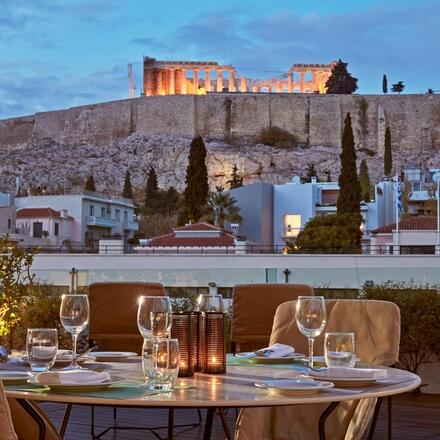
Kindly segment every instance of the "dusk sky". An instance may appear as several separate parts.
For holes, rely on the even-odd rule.
[[[400,80],[404,81],[407,93],[423,93],[429,88],[440,91],[440,1],[388,0],[384,1],[362,0],[245,0],[189,1],[92,0],[0,0],[0,118],[4,118],[79,105],[128,98],[127,62],[133,64],[137,96],[141,93],[142,56],[147,55],[160,59],[208,60],[234,64],[239,74],[261,78],[278,75],[288,70],[292,63],[326,63],[339,58],[349,63],[349,70],[358,79],[359,93],[381,93],[382,75],[387,73],[389,85]]]

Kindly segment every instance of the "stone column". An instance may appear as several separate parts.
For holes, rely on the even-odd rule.
[[[210,69],[205,69],[205,90],[206,92],[210,92],[211,90],[211,84]]]
[[[222,92],[223,86],[223,80],[222,76],[223,70],[220,68],[221,69],[217,69],[217,74],[216,87],[216,91],[218,92]]]
[[[240,79],[240,92],[244,92],[243,93],[247,92],[247,89],[246,78],[242,77]]]
[[[169,78],[169,94],[174,95],[175,93],[175,73],[173,68],[172,68],[168,70]]]
[[[305,73],[306,72],[302,71],[300,73],[300,84],[299,82],[300,93],[304,93],[305,91]]]
[[[163,91],[163,75],[162,77],[163,72],[162,69],[159,69],[157,73],[157,89],[156,93],[157,95],[161,95],[164,94]]]
[[[276,87],[277,93],[282,93],[283,89],[282,85],[282,81],[280,80],[279,79],[276,83]]]
[[[230,69],[229,72],[229,81],[228,86],[229,92],[234,92],[236,91],[235,82],[235,74],[234,69]]]
[[[187,93],[187,89],[186,87],[187,83],[186,74],[186,69],[182,68],[181,71],[181,94],[185,94]]]
[[[198,69],[193,69],[193,92],[194,94],[198,94]]]
[[[146,70],[146,78],[144,86],[144,94],[147,96],[152,96],[153,88],[153,72],[151,69],[147,69],[149,70]]]
[[[293,92],[293,87],[292,76],[292,72],[290,71],[289,70],[287,80],[287,84],[288,92],[291,93]]]

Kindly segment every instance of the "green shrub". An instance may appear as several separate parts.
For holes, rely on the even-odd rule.
[[[280,148],[290,148],[295,147],[296,141],[294,135],[288,131],[276,126],[269,126],[271,127],[264,128],[260,131],[256,142],[267,145]]]

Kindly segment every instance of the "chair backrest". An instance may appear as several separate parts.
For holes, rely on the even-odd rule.
[[[400,311],[397,305],[391,302],[372,300],[326,300],[327,314],[327,324],[322,334],[315,340],[314,352],[317,356],[323,354],[325,332],[355,332],[356,342],[356,353],[362,362],[389,366],[398,362],[400,337]],[[307,340],[299,331],[295,321],[295,313],[296,301],[280,304],[276,312],[271,339],[271,343],[278,342],[293,345],[297,352],[308,353]]]
[[[10,410],[4,391],[2,382],[0,379],[0,429],[1,435],[0,437],[4,440],[17,440],[17,436],[15,432],[13,424]]]
[[[165,296],[165,291],[163,285],[159,283],[127,282],[110,282],[106,283],[94,283],[89,286],[90,320],[89,321],[89,338],[97,342],[99,350],[108,351],[115,351],[119,350],[140,353],[142,346],[142,339],[137,326],[137,318],[138,298],[143,295],[158,296]]]
[[[301,284],[243,284],[234,286],[233,293],[233,305],[232,328],[231,341],[232,339],[232,350],[243,351],[261,348],[268,345],[271,333],[274,316],[278,306],[287,301],[291,301],[302,295],[313,296],[313,287]]]

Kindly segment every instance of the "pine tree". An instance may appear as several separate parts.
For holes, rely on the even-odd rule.
[[[386,127],[385,136],[385,141],[384,162],[384,173],[386,177],[390,177],[392,173],[392,155],[391,138],[391,134],[390,127]]]
[[[355,78],[349,73],[347,69],[348,63],[344,63],[340,58],[338,62],[333,65],[331,72],[331,74],[326,83],[326,94],[351,94],[355,92],[358,88],[357,83],[357,78]]]
[[[332,182],[331,172],[330,170],[326,170],[325,173],[327,181],[328,182]]]
[[[238,169],[236,164],[234,164],[233,167],[230,180],[229,179],[226,183],[230,185],[230,189],[238,188],[243,186],[243,177],[239,176]]]
[[[154,167],[150,167],[147,179],[145,190],[145,194],[144,205],[146,210],[148,214],[153,214],[157,210],[159,202],[159,190],[158,186],[157,177]]]
[[[404,90],[405,86],[402,80],[397,83],[393,84],[391,90],[393,93],[397,93],[399,94]]]
[[[339,194],[337,202],[337,214],[346,214],[360,215],[361,189],[357,173],[355,147],[350,114],[348,112],[344,122],[344,128],[342,138],[342,151],[340,156],[341,166],[341,172],[339,178]]]
[[[133,199],[133,192],[131,182],[130,172],[127,169],[125,176],[124,186],[123,189],[122,193],[122,197],[129,199]]]
[[[94,180],[93,175],[89,175],[89,176],[86,182],[85,186],[85,190],[95,192],[96,190],[95,184]]]
[[[385,74],[383,75],[382,88],[383,94],[387,94],[388,92],[387,80],[387,76]]]
[[[371,195],[370,192],[371,188],[371,184],[369,176],[367,164],[365,159],[364,158],[361,162],[359,170],[359,181],[361,188],[361,200],[368,203],[371,199]]]
[[[206,149],[203,140],[201,136],[197,136],[192,141],[190,146],[189,159],[186,175],[186,188],[184,193],[185,199],[185,209],[187,220],[194,222],[198,221],[202,214],[204,208],[207,202],[209,190],[208,181],[208,174],[205,161],[206,157]]]
[[[304,179],[304,182],[307,183],[311,183],[312,177],[317,177],[317,171],[314,162],[310,162],[312,163],[307,163],[306,176]]]

